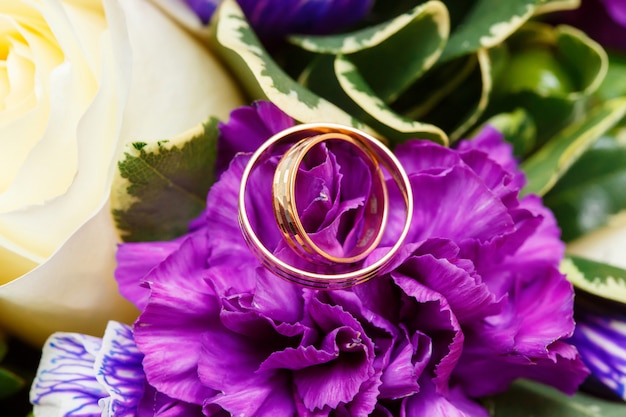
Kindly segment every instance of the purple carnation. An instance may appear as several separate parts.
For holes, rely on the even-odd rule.
[[[371,9],[374,0],[236,0],[260,39],[269,41],[281,38],[289,34],[327,34],[337,32],[358,23]],[[185,0],[205,25],[209,21],[222,0]]]
[[[173,244],[136,243],[119,247],[117,276],[123,292],[143,310],[135,326],[136,343],[145,357],[143,363],[147,379],[156,390],[174,399],[203,406],[203,415],[301,415],[305,416],[428,415],[488,416],[472,398],[502,392],[515,378],[532,378],[573,394],[588,372],[574,347],[562,341],[573,334],[573,288],[557,268],[564,250],[554,218],[537,197],[517,198],[524,179],[499,133],[488,127],[476,138],[452,150],[427,141],[412,140],[397,147],[395,152],[409,175],[415,197],[414,221],[407,240],[388,272],[352,289],[331,291],[305,289],[280,279],[261,266],[245,244],[237,220],[237,197],[242,173],[252,151],[274,132],[294,124],[270,103],[261,102],[252,107],[237,110],[222,128],[219,160],[232,160],[209,193],[203,225]],[[298,177],[303,223],[315,238],[340,246],[357,220],[370,186],[363,160],[320,146],[310,164],[302,164]],[[287,262],[298,263],[298,259],[283,242],[273,220],[268,186],[278,158],[269,158],[250,179],[251,199],[256,210],[251,222],[268,247]],[[392,245],[402,226],[402,214],[392,210],[382,247],[368,256],[373,259]],[[399,194],[390,192],[391,207],[403,207]],[[154,248],[156,255],[142,258]]]

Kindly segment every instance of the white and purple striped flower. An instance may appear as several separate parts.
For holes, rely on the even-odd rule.
[[[575,332],[570,341],[577,346],[583,361],[589,368],[594,378],[613,392],[622,399],[626,401],[626,315],[614,312],[610,313],[606,311],[598,312],[590,311],[581,306],[576,312],[577,324]]]
[[[147,384],[142,365],[143,354],[136,348],[131,327],[117,322],[109,322],[103,339],[76,333],[55,333],[47,341],[44,347],[39,368],[30,393],[31,402],[34,406],[34,416],[41,417],[150,417],[156,416],[169,417],[184,417],[201,416],[200,408],[171,399],[156,391]]]

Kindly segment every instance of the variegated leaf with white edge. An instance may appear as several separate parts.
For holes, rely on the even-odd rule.
[[[128,145],[123,157],[118,163],[119,170],[113,185],[111,197],[111,209],[122,239],[126,241],[143,241],[168,240],[179,236],[187,232],[189,222],[204,210],[207,192],[214,181],[214,166],[217,150],[217,119],[211,118],[208,122],[169,140],[163,140],[151,143],[137,142]]]
[[[575,256],[569,256],[562,261],[560,268],[561,271],[575,287],[593,295],[606,299],[621,303],[626,305],[626,270],[610,265]]]
[[[436,126],[411,120],[397,114],[372,92],[368,85],[362,78],[358,70],[348,58],[343,56],[338,56],[334,62],[337,79],[344,92],[367,114],[369,123],[393,142],[399,142],[411,138],[420,138],[433,140],[445,145],[448,145],[448,138],[444,131]]]
[[[545,195],[563,175],[566,171],[585,151],[591,147],[600,136],[619,122],[626,113],[626,98],[617,98],[601,104],[590,111],[588,116],[572,124],[560,132],[538,151],[522,163],[521,168],[527,175],[528,183],[523,190],[523,194],[532,194]]]
[[[490,48],[502,42],[532,17],[538,6],[548,2],[544,0],[508,0],[504,2],[497,0],[477,0],[470,11],[456,29],[452,33],[448,43],[441,57],[442,62],[467,54],[473,53],[483,48]]]
[[[238,78],[253,99],[268,99],[290,116],[303,123],[320,122],[336,123],[356,127],[366,130],[368,128],[335,105],[320,97],[300,85],[282,70],[263,47],[253,31],[235,0],[224,0],[213,18],[213,32],[212,37],[215,51],[221,56]]]
[[[295,36],[291,38],[292,42],[311,52],[336,55],[347,55],[349,59],[358,69],[361,75],[378,97],[388,104],[393,101],[426,71],[436,63],[447,41],[450,28],[448,11],[444,4],[439,1],[428,1],[386,22],[354,32],[346,34],[326,36]]]

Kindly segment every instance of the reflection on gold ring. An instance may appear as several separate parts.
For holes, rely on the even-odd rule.
[[[395,155],[378,140],[354,128],[335,124],[323,123],[296,125],[275,135],[263,144],[252,156],[244,170],[239,191],[238,210],[238,218],[244,239],[263,265],[277,275],[292,282],[308,287],[322,289],[333,289],[346,288],[368,280],[380,274],[391,261],[402,245],[409,231],[413,213],[413,196],[408,177]],[[372,263],[355,270],[333,274],[326,274],[308,271],[291,265],[278,258],[264,245],[253,229],[248,214],[246,203],[246,196],[248,180],[253,170],[272,156],[272,152],[277,145],[307,142],[291,153],[289,158],[301,161],[300,157],[307,153],[314,142],[330,140],[327,136],[306,142],[305,140],[330,133],[336,139],[340,135],[352,137],[360,144],[367,144],[366,148],[380,165],[386,169],[396,184],[404,200],[405,219],[402,231],[393,245],[385,254]],[[300,163],[286,162],[286,168],[281,171],[286,174],[293,172],[294,177]],[[286,216],[298,216],[294,204],[288,203],[288,209],[284,212]],[[280,194],[293,194],[293,189],[289,182]],[[366,250],[370,252],[372,239],[364,238]],[[297,242],[300,247],[310,245],[306,249],[315,251],[309,242]],[[384,193],[378,195],[385,199],[384,205],[388,205],[386,187]],[[299,236],[302,230],[291,229],[292,236]],[[384,214],[382,224],[386,224],[387,214]],[[377,236],[374,240],[378,243],[381,239]],[[289,227],[295,223],[289,220]]]

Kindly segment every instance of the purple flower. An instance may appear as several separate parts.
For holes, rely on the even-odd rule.
[[[160,393],[188,403],[201,405],[207,417],[225,412],[235,415],[363,416],[368,415],[488,416],[473,398],[504,391],[515,378],[526,377],[550,384],[572,394],[588,373],[575,348],[561,340],[573,334],[573,288],[557,268],[564,250],[554,218],[535,196],[517,199],[524,180],[499,132],[487,127],[475,140],[463,142],[456,150],[414,139],[397,147],[396,153],[409,175],[415,196],[414,222],[405,245],[387,273],[348,290],[322,291],[301,288],[278,278],[259,264],[244,242],[237,221],[237,196],[242,173],[251,152],[274,132],[294,124],[274,106],[264,102],[234,112],[229,123],[221,126],[220,160],[231,160],[208,195],[204,224],[162,252],[164,244],[144,243],[126,244],[119,247],[117,276],[123,291],[143,310],[135,326],[136,343],[145,357],[143,363],[148,382]],[[371,186],[363,160],[338,149],[322,146],[311,152],[311,161],[302,164],[297,178],[302,221],[313,238],[341,248],[362,216],[358,215]],[[288,263],[302,262],[283,242],[273,220],[269,187],[278,158],[270,158],[250,177],[252,225],[267,246]],[[392,210],[381,247],[368,256],[373,259],[392,245],[402,226],[402,214]],[[403,207],[398,195],[389,179],[391,207]],[[147,256],[142,267],[139,257],[153,248],[161,255]]]
[[[583,30],[592,38],[607,47],[622,50],[626,50],[626,3],[622,0],[583,0],[580,7],[575,10],[559,14],[559,21],[575,26]]]
[[[71,333],[55,333],[49,338],[44,346],[40,365],[31,389],[30,396],[36,415],[52,415],[62,417],[186,417],[201,416],[200,407],[174,400],[156,391],[148,385],[142,367],[143,356],[136,347],[131,327],[115,322],[110,322],[102,339],[81,334]]]
[[[275,40],[289,34],[326,34],[340,31],[357,23],[370,11],[374,0],[237,0],[241,8],[260,39],[265,40]],[[210,20],[221,0],[186,0],[187,4],[191,7],[205,24]]]
[[[610,313],[604,311],[600,312],[588,310],[581,306],[577,311],[577,325],[576,330],[570,342],[577,346],[583,361],[589,368],[594,379],[605,386],[622,399],[626,401],[626,315],[614,312]]]

